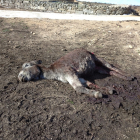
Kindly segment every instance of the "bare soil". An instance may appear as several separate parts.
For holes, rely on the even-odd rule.
[[[140,72],[140,22],[133,21],[121,22],[107,22],[63,20],[35,19],[17,19],[19,18],[8,19],[0,18],[0,99],[0,140],[73,140],[115,140],[119,139],[136,140],[140,140]],[[18,82],[17,77],[23,63],[32,60],[42,60],[44,65],[48,66],[63,55],[72,50],[81,47],[85,48],[90,51],[103,58],[107,61],[118,67],[129,74],[137,77],[132,81],[126,81],[112,76],[108,77],[104,75],[100,76],[97,74],[90,77],[90,80],[101,86],[115,86],[116,92],[112,95],[106,96],[102,99],[96,99],[80,93],[76,93],[70,85],[58,81],[50,80],[42,80],[33,82],[23,83]]]

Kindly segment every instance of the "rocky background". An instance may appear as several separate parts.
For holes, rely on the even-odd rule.
[[[106,4],[96,3],[84,2],[80,2],[56,1],[50,1],[32,0],[0,0],[1,7],[2,6],[11,8],[24,9],[29,10],[33,10],[47,12],[63,13],[66,14],[66,13],[73,14],[80,14],[97,15],[122,15],[126,14],[139,15],[138,12],[136,12],[132,6],[126,5],[116,5]]]

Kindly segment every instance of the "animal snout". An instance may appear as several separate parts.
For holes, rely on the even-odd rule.
[[[19,81],[23,82],[27,82],[28,80],[27,76],[22,73],[24,72],[21,71],[18,76]]]
[[[23,76],[22,77],[21,81],[23,82],[27,82],[27,80],[28,82],[27,77]]]

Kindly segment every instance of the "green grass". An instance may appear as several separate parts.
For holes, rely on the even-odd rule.
[[[70,100],[67,101],[71,104],[74,104],[74,102]]]
[[[23,29],[28,29],[28,26],[23,26]]]
[[[2,31],[6,33],[6,32],[10,32],[10,29],[8,28],[3,28]]]

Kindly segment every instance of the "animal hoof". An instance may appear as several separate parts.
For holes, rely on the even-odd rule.
[[[102,92],[101,94],[98,90],[96,93],[95,91],[95,95],[94,93],[95,98],[102,98],[103,94],[102,96]]]
[[[112,87],[107,87],[107,88],[109,94],[113,94],[113,92],[114,88]]]

